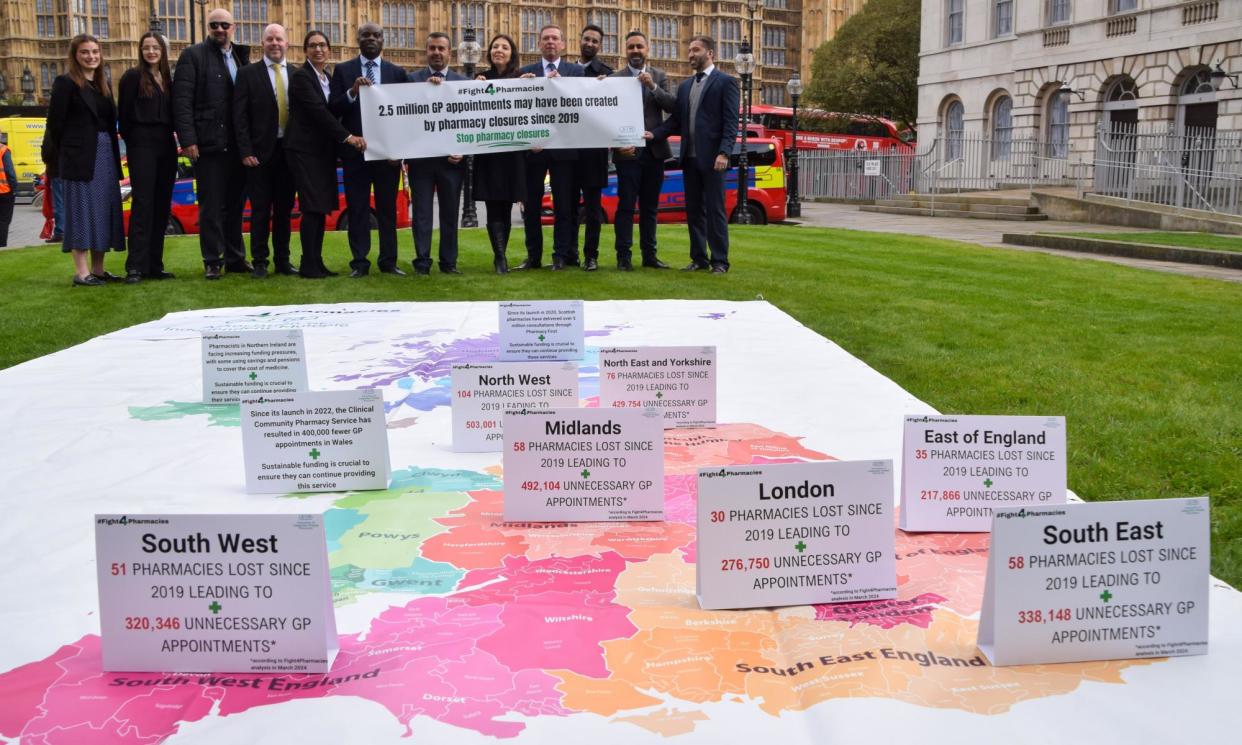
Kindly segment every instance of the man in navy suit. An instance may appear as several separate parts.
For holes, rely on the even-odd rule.
[[[348,218],[348,236],[352,255],[350,276],[357,279],[369,273],[370,225],[370,195],[374,187],[375,216],[379,233],[378,265],[381,272],[404,276],[405,272],[397,267],[396,196],[400,175],[400,161],[365,161],[362,153],[352,148],[343,148],[341,153]],[[383,30],[378,24],[367,22],[358,27],[357,38],[360,55],[336,65],[331,81],[329,106],[352,135],[362,136],[361,115],[358,92],[361,86],[393,84],[408,82],[405,70],[395,64],[382,60]]]
[[[662,140],[679,133],[682,137],[680,155],[684,181],[691,262],[683,271],[709,270],[714,273],[728,272],[728,226],[725,208],[725,175],[737,135],[740,95],[737,81],[714,66],[715,42],[709,35],[695,35],[690,41],[688,60],[695,74],[681,83],[677,91],[676,106],[671,116],[655,129],[643,134],[646,139]]]
[[[541,215],[545,173],[549,173],[554,204],[553,256],[552,269],[559,270],[567,266],[580,266],[577,242],[577,199],[575,170],[578,153],[577,149],[539,150],[527,152],[525,195],[523,206],[527,258],[516,269],[540,268],[543,248]],[[565,46],[563,29],[555,25],[546,25],[540,31],[541,60],[520,69],[523,77],[582,77],[585,70],[579,65],[561,59]]]
[[[438,194],[440,231],[439,244],[439,270],[447,274],[461,274],[457,268],[458,246],[458,219],[463,179],[462,155],[406,160],[414,205],[413,231],[416,254],[413,265],[416,274],[429,275],[432,262],[430,253],[433,221],[433,197]],[[449,69],[450,37],[442,32],[433,32],[426,38],[427,67],[408,75],[409,82],[419,83],[466,80],[465,76]]]

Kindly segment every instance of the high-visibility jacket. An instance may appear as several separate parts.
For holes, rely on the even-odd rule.
[[[8,181],[7,171],[3,167],[3,158],[10,151],[6,144],[0,143],[0,195],[6,195],[12,193],[12,186]]]

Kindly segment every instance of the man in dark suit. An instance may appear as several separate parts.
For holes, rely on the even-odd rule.
[[[633,214],[636,200],[639,208],[639,225],[642,266],[663,269],[671,268],[657,257],[657,230],[659,199],[664,179],[665,161],[671,157],[671,150],[666,140],[650,140],[644,148],[617,148],[613,155],[617,176],[618,200],[615,216],[615,244],[618,270],[632,271]],[[677,102],[665,71],[647,65],[648,41],[642,31],[630,31],[625,40],[627,65],[612,76],[636,78],[641,86],[645,130],[654,130],[663,123],[665,113],[672,113]]]
[[[370,195],[374,188],[375,216],[379,234],[378,266],[381,272],[404,276],[404,272],[397,266],[396,196],[400,175],[400,161],[365,161],[361,152],[344,148],[341,153],[348,218],[348,236],[352,255],[350,276],[357,279],[369,273],[370,227]],[[330,107],[352,135],[363,136],[358,91],[363,86],[391,84],[408,82],[405,71],[395,64],[382,60],[383,30],[378,24],[368,22],[358,26],[357,38],[360,55],[336,65],[332,75]]]
[[[246,169],[251,208],[250,227],[250,246],[254,278],[265,278],[268,273],[268,240],[270,234],[274,256],[274,272],[284,275],[297,275],[290,258],[290,222],[295,190],[284,151],[284,137],[288,121],[288,86],[290,71],[286,58],[287,41],[285,29],[277,24],[270,24],[263,31],[263,59],[239,70],[234,88],[233,114],[239,154]]]
[[[714,273],[728,272],[728,224],[725,209],[724,178],[737,135],[740,96],[737,81],[714,66],[715,42],[709,35],[692,36],[688,52],[688,60],[695,74],[682,82],[678,89],[675,109],[667,120],[655,129],[644,133],[646,139],[661,140],[678,133],[682,136],[680,157],[685,185],[687,220],[690,238],[690,263],[684,271],[709,270]]]
[[[583,247],[584,271],[594,271],[598,269],[598,249],[602,218],[601,197],[602,189],[607,185],[608,173],[608,148],[579,148],[576,172],[576,192],[581,194],[585,227]],[[603,45],[603,30],[598,25],[590,24],[583,28],[580,38],[580,63],[584,69],[584,76],[595,77],[610,76],[614,70],[597,57]],[[575,227],[573,243],[577,244],[577,231]]]
[[[249,48],[232,42],[233,18],[227,10],[215,9],[207,16],[208,38],[183,50],[179,57],[173,82],[173,117],[178,140],[184,154],[194,163],[199,211],[199,242],[207,280],[219,279],[222,266],[229,271],[249,272],[241,230],[243,208],[246,196],[243,168],[237,149],[232,110],[234,80],[239,70],[249,62]]]
[[[438,196],[440,233],[439,240],[439,270],[447,274],[461,274],[457,268],[458,246],[458,216],[464,174],[461,155],[406,160],[414,205],[413,231],[416,255],[413,264],[416,274],[429,275],[432,262],[430,254],[433,222],[433,197]],[[409,82],[419,83],[466,80],[465,76],[449,69],[450,39],[444,32],[432,32],[427,38],[427,66],[409,75]]]
[[[577,227],[577,193],[575,187],[575,166],[579,151],[572,149],[544,150],[530,150],[527,154],[525,196],[523,207],[527,258],[516,269],[540,268],[543,248],[541,216],[545,174],[550,174],[551,186],[554,205],[553,255],[552,270],[559,270],[567,266],[579,266],[576,235]],[[523,77],[580,77],[583,73],[583,67],[560,58],[565,46],[563,30],[557,25],[547,25],[540,30],[541,60],[520,69]]]

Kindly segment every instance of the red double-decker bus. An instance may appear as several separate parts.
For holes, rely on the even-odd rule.
[[[911,150],[915,146],[912,130],[899,130],[894,122],[884,118],[866,115],[834,113],[800,108],[798,114],[798,150],[836,150],[887,151],[891,149]],[[792,147],[793,112],[792,108],[764,105],[752,105],[751,122],[763,128],[763,136],[777,138],[783,141],[786,148]]]

